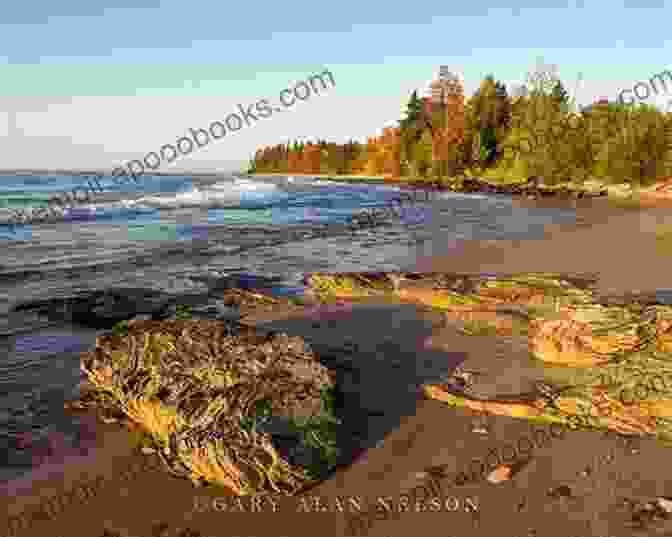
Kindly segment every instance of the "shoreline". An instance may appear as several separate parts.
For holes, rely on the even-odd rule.
[[[248,177],[285,177],[290,176],[319,178],[335,182],[366,184],[383,184],[411,190],[430,190],[465,193],[483,193],[504,194],[532,199],[540,199],[548,197],[577,199],[605,197],[616,202],[645,208],[661,203],[672,202],[672,193],[668,192],[672,180],[666,178],[647,187],[630,188],[626,185],[612,185],[604,182],[590,181],[579,184],[546,185],[534,179],[523,182],[506,183],[486,180],[478,177],[464,176],[448,179],[427,179],[393,178],[388,175],[372,176],[293,173],[249,173],[241,175]]]
[[[657,232],[672,226],[671,202],[665,201],[638,207],[620,207],[603,198],[577,205],[577,223],[546,226],[545,238],[533,240],[458,241],[450,251],[416,259],[413,269],[419,272],[455,271],[464,273],[483,272],[502,274],[529,272],[584,273],[598,275],[600,290],[605,293],[650,293],[658,290],[672,288],[672,280],[667,269],[672,250],[665,250],[658,239]]]

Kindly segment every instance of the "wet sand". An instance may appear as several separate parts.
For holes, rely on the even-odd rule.
[[[439,252],[417,257],[412,269],[421,272],[483,272],[501,274],[517,272],[551,272],[575,274],[591,274],[599,277],[598,288],[602,293],[648,292],[672,287],[672,249],[665,255],[658,247],[655,233],[657,225],[668,226],[672,224],[672,205],[659,203],[650,205],[640,210],[615,207],[603,200],[595,200],[584,204],[577,204],[577,225],[546,226],[544,239],[534,240],[461,241],[454,243],[447,256]]]
[[[222,493],[209,489],[195,489],[190,483],[139,463],[155,457],[133,454],[128,433],[118,425],[99,425],[90,453],[68,461],[62,474],[54,473],[27,485],[29,494],[11,497],[3,490],[0,526],[8,536],[102,537],[105,527],[127,537],[178,536],[178,529],[191,528],[204,537],[293,537],[321,535],[406,536],[421,533],[466,537],[564,537],[581,536],[616,537],[672,534],[672,521],[653,519],[638,530],[630,525],[638,509],[632,502],[649,502],[670,493],[669,449],[650,439],[630,439],[593,432],[568,432],[551,437],[523,453],[519,439],[533,436],[538,427],[519,419],[483,416],[465,409],[452,409],[437,401],[421,399],[419,384],[448,372],[461,363],[505,372],[517,360],[522,363],[526,350],[519,340],[492,336],[466,336],[442,322],[442,316],[407,306],[356,306],[350,311],[315,314],[309,319],[294,311],[248,318],[248,323],[307,337],[321,356],[337,370],[345,395],[342,411],[350,418],[342,444],[353,456],[368,448],[353,465],[340,468],[332,478],[297,498],[283,500],[275,509],[269,501],[255,506],[246,498],[237,505]],[[618,209],[604,205],[579,208],[580,226],[551,227],[543,240],[462,243],[447,256],[417,258],[416,271],[512,273],[538,271],[598,274],[598,289],[608,294],[670,288],[670,259],[659,252],[653,232],[658,223],[672,223],[672,212],[662,205],[638,211]],[[338,498],[345,511],[357,510],[347,500],[386,497],[394,504],[422,478],[415,475],[432,466],[441,466],[447,477],[438,485],[445,498],[439,510],[414,513],[382,514],[375,520],[339,512]],[[100,488],[73,496],[48,520],[34,520],[31,527],[13,532],[7,531],[7,516],[16,516],[43,495],[52,496],[78,482],[97,480]],[[495,485],[480,477],[464,485],[454,476],[468,469],[473,459],[485,459],[492,450],[504,457],[508,446],[516,446],[520,471],[511,479]],[[161,522],[174,529],[161,533],[157,529]],[[306,513],[324,504],[328,512]]]

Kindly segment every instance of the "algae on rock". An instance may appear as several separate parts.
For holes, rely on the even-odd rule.
[[[169,471],[198,483],[203,481],[217,483],[240,495],[271,493],[294,494],[318,475],[314,468],[296,467],[280,456],[273,443],[273,438],[255,425],[260,403],[264,403],[271,414],[299,421],[308,436],[323,451],[323,463],[333,464],[334,431],[328,427],[339,421],[323,406],[324,392],[334,386],[332,377],[302,338],[283,335],[262,335],[251,329],[232,337],[223,321],[173,321],[141,321],[129,323],[126,335],[99,336],[96,351],[82,355],[82,365],[101,402],[112,400],[127,417],[142,426],[151,438]]]
[[[478,400],[451,393],[452,386],[442,384],[428,384],[423,387],[426,396],[443,401],[452,406],[463,406],[485,412],[567,425],[574,428],[610,429],[625,434],[649,434],[663,440],[672,439],[672,382],[657,389],[647,388],[640,397],[624,402],[621,394],[641,384],[643,378],[672,377],[672,307],[656,304],[645,305],[634,299],[628,304],[605,306],[583,290],[556,287],[551,289],[556,301],[554,308],[538,308],[544,300],[529,300],[531,295],[517,292],[508,299],[514,303],[533,304],[529,326],[529,343],[532,356],[548,364],[544,373],[546,391],[527,397],[527,401]],[[485,288],[516,289],[517,285],[507,281],[496,284],[490,281]]]

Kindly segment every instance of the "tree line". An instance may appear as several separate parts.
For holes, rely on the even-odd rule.
[[[645,186],[672,174],[672,114],[662,112],[650,105],[617,103],[601,100],[579,111],[559,78],[531,73],[522,93],[511,96],[505,84],[488,74],[471,98],[455,97],[452,105],[428,106],[415,90],[410,96],[404,115],[397,127],[385,129],[382,136],[369,138],[365,144],[353,140],[340,144],[320,140],[304,143],[295,142],[260,148],[249,164],[251,173],[291,173],[378,176],[424,180],[444,180],[466,175],[478,176],[490,180],[510,182],[525,181],[532,177],[540,177],[546,185],[593,180],[609,183],[628,183]]]

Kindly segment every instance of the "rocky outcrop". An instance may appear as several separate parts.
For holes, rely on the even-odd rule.
[[[500,185],[488,183],[477,178],[468,177],[462,180],[461,187],[449,190],[472,193],[490,193],[514,195],[521,195],[535,198],[552,196],[561,197],[571,197],[576,198],[605,196],[609,193],[606,188],[596,191],[576,189],[570,189],[565,187],[555,188],[543,185],[538,178],[531,178],[525,183]]]
[[[190,478],[195,482],[202,480],[219,483],[238,495],[254,494],[267,489],[292,494],[311,478],[298,466],[314,467],[324,463],[325,452],[300,448],[311,440],[314,428],[319,426],[321,435],[330,423],[325,423],[325,396],[333,386],[333,377],[301,337],[275,333],[266,334],[249,327],[242,328],[238,334],[230,335],[222,321],[131,321],[125,335],[99,336],[95,351],[81,355],[81,366],[93,387],[88,403],[95,405],[96,393],[102,401],[110,402],[151,436],[154,448],[158,450],[171,473]],[[317,420],[317,425],[300,425],[304,419]]]
[[[197,320],[218,320],[235,322],[240,318],[241,304],[228,297],[226,287],[216,287],[209,292],[203,293],[183,294],[178,296],[149,289],[135,288],[113,288],[92,291],[68,297],[28,302],[16,305],[12,311],[17,313],[32,314],[47,318],[51,321],[63,321],[78,324],[89,328],[102,329],[110,328],[118,322],[132,319],[141,320],[171,320],[179,319],[178,310],[186,305],[189,309],[191,318]]]
[[[504,184],[496,184],[487,182],[475,177],[462,177],[455,181],[448,183],[437,180],[433,182],[425,181],[399,185],[404,189],[414,190],[445,191],[468,193],[480,193],[503,194],[515,196],[524,196],[534,198],[548,197],[581,198],[600,197],[610,195],[607,187],[597,189],[581,188],[553,187],[544,185],[539,177],[531,177],[526,183]]]

